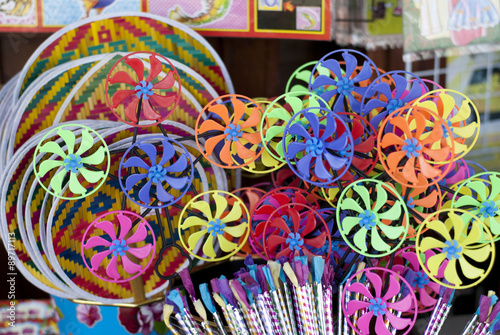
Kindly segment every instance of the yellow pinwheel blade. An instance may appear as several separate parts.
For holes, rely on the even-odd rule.
[[[209,236],[205,242],[203,246],[203,253],[208,257],[213,259],[214,258],[217,256],[214,250],[213,241],[213,235],[211,234],[209,234]]]
[[[435,277],[437,274],[441,265],[447,256],[443,253],[439,253],[430,257],[426,263],[427,266],[431,275]]]
[[[432,230],[433,230],[441,235],[444,239],[448,241],[452,239],[449,233],[449,230],[442,221],[438,220],[434,220],[427,223],[427,227]]]
[[[216,204],[216,212],[214,218],[221,218],[222,215],[226,209],[228,204],[227,201],[224,196],[214,193],[212,196]]]
[[[239,237],[243,236],[246,230],[247,226],[245,223],[242,223],[236,226],[228,227],[226,227],[223,231],[234,237]]]
[[[462,257],[460,258],[459,259],[459,263],[461,267],[463,275],[469,279],[474,279],[479,277],[483,275],[485,271],[481,269],[473,266],[463,257]]]
[[[464,232],[465,225],[460,215],[457,214],[451,211],[450,211],[448,215],[448,218],[445,223],[450,231],[452,226],[453,228],[453,239],[457,240],[458,241]]]
[[[450,260],[446,267],[445,271],[444,272],[444,277],[448,282],[457,286],[461,286],[462,282],[458,275],[456,267],[457,266],[456,261],[457,260]]]
[[[208,203],[204,201],[197,201],[191,204],[191,207],[200,211],[207,217],[208,221],[214,220],[213,219],[212,214],[209,203]]]
[[[220,247],[224,252],[231,252],[235,250],[239,246],[237,245],[239,244],[228,241],[223,235],[217,235]]]
[[[200,239],[203,238],[204,235],[207,234],[207,230],[201,230],[190,235],[188,239],[188,248],[190,251],[194,250]]]
[[[226,223],[236,221],[241,218],[242,214],[242,210],[241,205],[239,202],[235,202],[231,210],[225,217],[221,219],[221,223],[222,222]]]
[[[489,244],[485,244],[480,247],[480,248],[476,249],[464,248],[463,253],[465,255],[477,262],[483,262],[487,260],[490,255],[491,249],[491,245]]]
[[[190,228],[194,226],[202,226],[206,227],[207,225],[207,221],[203,220],[196,216],[191,216],[187,218],[182,222],[181,227],[182,229],[186,229]]]

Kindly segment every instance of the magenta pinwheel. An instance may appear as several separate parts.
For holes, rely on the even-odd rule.
[[[147,222],[139,216],[131,212],[120,211],[106,213],[95,220],[87,229],[84,235],[81,252],[85,264],[94,275],[105,281],[121,282],[125,282],[137,277],[147,269],[153,258],[155,250],[155,239],[153,231]],[[116,223],[106,220],[100,220],[109,216],[115,214],[118,221],[119,231],[119,235],[116,234]],[[89,267],[84,250],[94,249],[98,251],[91,258]],[[102,263],[106,264],[105,277],[100,268]],[[134,220],[140,219],[139,223],[133,228],[131,216]],[[138,264],[131,260],[130,256],[143,261]],[[132,276],[124,278],[124,272]],[[103,232],[108,236],[103,237],[99,230]],[[87,235],[91,235],[86,241]],[[145,260],[149,257],[149,261]]]
[[[391,335],[393,330],[401,331],[406,330],[400,334],[407,334],[411,329],[416,319],[416,313],[406,316],[401,316],[403,313],[416,310],[416,298],[409,285],[402,277],[392,271],[381,268],[369,268],[354,274],[346,284],[343,296],[343,304],[344,311],[348,317],[347,320],[352,326],[355,331],[360,334],[374,334],[371,330],[372,319],[374,321],[374,330],[376,335]],[[361,315],[356,318],[355,315]],[[356,276],[361,280],[357,280]]]
[[[116,114],[115,110],[121,105],[123,105],[125,115],[129,124],[137,125],[140,119],[141,113],[146,120],[157,121],[161,121],[167,117],[170,112],[164,115],[163,111],[168,108],[173,111],[180,95],[180,83],[177,88],[177,92],[173,91],[175,82],[179,77],[175,69],[166,58],[156,54],[149,55],[150,67],[149,75],[145,77],[144,73],[145,68],[143,60],[134,57],[130,54],[119,60],[110,72],[110,76],[117,65],[123,62],[133,69],[135,73],[136,79],[132,78],[128,71],[118,71],[112,77],[108,77],[108,84],[124,84],[132,86],[132,89],[120,89],[115,92],[112,97],[110,106]],[[163,66],[158,57],[163,58],[166,63],[171,67],[163,78],[158,78],[163,70]],[[108,85],[106,89],[108,92]]]
[[[335,97],[335,101],[332,110],[336,112],[350,112],[344,109],[344,102],[348,103],[351,110],[360,115],[360,103],[359,101],[364,94],[367,88],[360,85],[360,83],[370,79],[372,75],[372,64],[376,71],[378,77],[378,71],[371,60],[368,59],[364,61],[360,72],[355,71],[358,63],[356,57],[351,53],[358,53],[353,50],[344,50],[341,55],[345,62],[345,71],[342,70],[340,62],[334,59],[327,59],[330,54],[325,56],[318,62],[316,67],[320,66],[331,71],[334,75],[333,78],[328,75],[320,75],[315,78],[312,74],[309,83],[309,91],[317,91],[321,89],[320,97],[329,103],[333,103],[330,100]]]

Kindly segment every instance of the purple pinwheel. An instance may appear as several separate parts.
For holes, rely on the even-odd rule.
[[[89,225],[83,237],[81,253],[85,264],[90,271],[97,277],[106,281],[115,282],[125,282],[134,279],[145,271],[152,261],[155,251],[155,239],[154,234],[149,225],[145,220],[136,214],[131,212],[120,211],[118,212],[110,212],[101,216]],[[116,214],[119,224],[119,236],[117,237],[115,230],[115,224],[107,220],[99,221],[105,217]],[[85,250],[91,249],[95,247],[98,252],[91,257],[90,266],[87,261]],[[142,261],[138,264],[133,261],[127,256],[131,256],[140,260],[146,260],[149,256],[149,260],[145,266],[141,265]],[[106,278],[99,268],[103,262],[107,263],[105,272]],[[120,268],[132,276],[128,278],[121,279],[123,271]],[[101,237],[102,233],[97,233],[96,229],[103,231],[109,236],[107,238]],[[140,219],[139,223],[133,228],[131,216],[134,220]],[[147,243],[140,247],[132,247],[144,241]],[[121,259],[121,267],[118,266],[118,259]],[[152,236],[148,238],[148,230]],[[93,235],[86,241],[88,235]],[[146,242],[151,240],[151,244]]]
[[[345,49],[333,52],[323,57],[317,64],[312,72],[309,82],[309,91],[316,91],[321,92],[320,97],[330,104],[334,103],[330,100],[335,97],[335,102],[333,108],[333,112],[351,112],[344,109],[344,101],[346,98],[350,108],[354,113],[360,114],[360,100],[366,90],[368,85],[363,83],[371,78],[373,69],[375,69],[377,77],[379,75],[378,70],[373,61],[357,51]],[[334,75],[321,75],[314,77],[315,70],[318,65],[331,71]],[[345,62],[345,70],[341,68],[342,63],[334,59],[326,59],[331,55],[342,51],[342,56]],[[359,54],[367,58],[358,72],[358,62],[356,58],[353,54]]]
[[[369,86],[363,97],[361,108],[361,114],[363,117],[369,115],[373,110],[378,109],[378,113],[370,120],[371,125],[376,129],[387,115],[404,106],[410,102],[418,98],[428,91],[427,87],[422,80],[409,72],[401,71],[392,71],[384,74],[373,81]],[[414,77],[414,79],[406,80],[405,75]],[[392,87],[388,82],[393,83]],[[411,89],[406,89],[411,85]]]
[[[353,154],[352,136],[344,121],[333,112],[320,108],[309,108],[297,114],[288,122],[283,135],[283,150],[285,154],[285,158],[291,170],[301,178],[308,182],[320,187],[329,187],[345,173],[352,162]],[[340,173],[336,172],[343,169]]]
[[[186,192],[190,186],[193,176],[191,172],[193,167],[188,151],[179,143],[169,138],[163,137],[154,137],[152,138],[146,138],[136,143],[125,153],[120,164],[119,174],[120,184],[126,195],[134,202],[142,206],[150,208],[161,208],[172,204],[179,200]],[[168,192],[170,189],[181,190],[174,195]],[[124,169],[127,173],[125,182],[125,186],[122,179]],[[150,142],[157,142],[161,139],[161,146],[155,146]],[[180,155],[176,153],[176,149],[173,144],[179,147]],[[161,158],[159,162],[157,157],[159,152],[161,153]],[[152,192],[153,185],[155,185],[156,192]],[[130,157],[126,159],[130,152]]]
[[[392,330],[406,330],[402,334],[408,334],[416,320],[416,309],[417,301],[413,291],[409,289],[410,285],[399,275],[389,270],[381,268],[368,268],[353,275],[347,283],[344,290],[343,299],[343,306],[344,312],[347,317],[347,321],[358,334],[366,334],[389,335],[393,334]],[[371,332],[372,322],[375,318],[374,332]],[[401,316],[406,312],[410,312],[410,315]],[[357,278],[362,278],[363,282],[357,280]],[[349,302],[346,297],[351,297]]]

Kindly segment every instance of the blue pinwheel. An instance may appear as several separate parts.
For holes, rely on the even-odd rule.
[[[331,53],[322,58],[319,62],[317,66],[321,66],[329,70],[334,74],[333,78],[328,75],[320,75],[315,78],[311,75],[309,83],[309,91],[314,91],[322,92],[319,96],[331,105],[331,99],[335,96],[335,102],[333,108],[333,112],[350,112],[344,109],[344,101],[346,98],[350,108],[355,113],[360,114],[360,101],[358,101],[364,94],[367,88],[360,85],[360,83],[371,78],[373,65],[378,77],[378,70],[371,60],[364,60],[361,70],[357,71],[357,58],[350,53],[357,53],[356,51],[344,50],[342,56],[345,62],[345,70],[343,73],[340,62],[334,59],[326,59]]]
[[[370,84],[366,93],[363,99],[363,104],[361,107],[361,116],[369,115],[374,109],[380,109],[378,113],[369,121],[376,130],[384,118],[389,114],[402,107],[426,93],[427,89],[424,83],[421,79],[410,73],[403,71],[392,71],[384,74],[376,79]],[[395,87],[390,86],[385,79],[391,79]],[[416,79],[408,80],[405,78],[404,74],[414,77]],[[372,97],[364,104],[367,99],[367,94]],[[407,88],[411,86],[409,90]]]
[[[331,187],[333,183],[345,173],[352,162],[353,152],[353,140],[349,130],[343,121],[332,112],[325,109],[317,108],[308,108],[294,116],[288,123],[283,136],[284,139],[291,135],[292,138],[288,141],[282,141],[286,160],[292,171],[300,177],[313,184],[324,187]],[[293,120],[301,114],[305,119],[301,122],[296,122]],[[321,111],[327,115],[320,119],[315,111]],[[343,169],[340,173],[336,172]]]
[[[190,186],[192,179],[192,161],[188,159],[189,154],[182,145],[168,138],[162,138],[161,142],[162,150],[162,155],[160,161],[157,160],[158,152],[157,147],[150,143],[152,138],[147,138],[138,142],[127,151],[122,160],[120,170],[120,183],[122,183],[121,173],[122,169],[129,169],[128,172],[136,172],[127,175],[124,188],[125,194],[133,201],[142,206],[155,208],[164,207],[172,204],[181,198]],[[173,145],[174,143],[181,148],[182,153],[178,156]],[[180,195],[172,195],[169,191],[170,189],[181,190]],[[138,153],[124,161],[129,152]],[[128,193],[134,189],[139,192],[131,192],[132,196]],[[155,185],[156,192],[152,192],[153,185]],[[156,204],[151,204],[152,200],[157,200]],[[133,197],[138,196],[138,201]],[[145,154],[140,155],[141,151]]]

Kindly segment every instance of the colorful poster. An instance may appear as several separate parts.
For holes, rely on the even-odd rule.
[[[403,4],[404,26],[404,53],[411,53],[434,50],[446,50],[449,55],[466,51],[465,46],[473,51],[475,46],[479,51],[479,46],[485,48],[489,43],[488,50],[492,50],[500,41],[500,0],[453,0],[447,1],[425,0],[404,0]]]
[[[50,32],[82,19],[102,14],[110,14],[122,12],[143,12],[157,15],[183,23],[198,31],[201,35],[212,36],[258,37],[296,38],[307,39],[331,40],[331,28],[330,0],[0,0],[0,32],[11,31]]]

